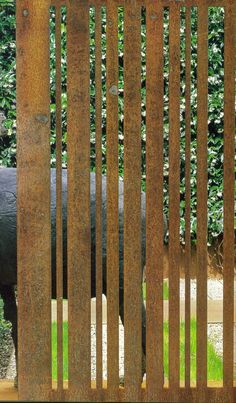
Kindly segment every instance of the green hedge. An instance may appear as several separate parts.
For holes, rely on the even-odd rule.
[[[223,232],[223,125],[224,61],[223,55],[224,49],[224,8],[211,7],[209,13],[208,52],[209,56],[208,81],[209,102],[208,125],[208,240],[210,244],[216,237]],[[7,166],[16,166],[16,140],[15,65],[15,10],[13,6],[0,7],[0,110],[4,111],[6,119],[4,124],[8,131],[8,135],[0,139],[0,164]],[[197,9],[193,7],[191,13],[192,34],[191,39],[192,66],[191,79],[191,232],[192,242],[196,241],[196,194],[197,190],[196,177],[197,170],[196,166],[197,144],[196,134],[197,128]],[[181,237],[184,238],[185,226],[184,218],[185,206],[185,159],[184,155],[185,147],[185,18],[184,8],[181,8],[181,112],[180,149],[181,153],[180,170],[180,201]],[[168,55],[169,43],[169,17],[168,10],[164,9],[164,161],[164,210],[168,217],[168,177],[169,173],[168,150],[169,127],[168,108],[169,97],[168,86],[169,59]],[[124,104],[123,93],[124,84],[123,79],[123,24],[124,18],[123,11],[120,7],[118,11],[119,29],[119,98],[119,167],[120,175],[123,175],[124,136],[123,129],[124,116],[123,111]],[[91,170],[95,170],[95,26],[94,9],[90,10],[90,34],[91,108]],[[146,60],[145,11],[143,8],[142,13],[141,27],[142,65],[141,84],[142,106],[141,110],[142,120],[141,132],[142,140],[142,185],[145,190],[145,172],[146,118],[145,109],[146,87],[145,78]],[[106,173],[106,116],[105,112],[106,102],[106,20],[105,9],[102,9],[102,107],[102,144],[103,172]],[[63,134],[63,166],[67,165],[67,154],[66,150],[67,128],[66,121],[67,117],[66,68],[66,14],[63,10],[62,26],[62,112]],[[55,51],[55,15],[52,9],[51,16],[50,32],[51,76],[51,115],[52,119],[51,140],[52,166],[55,166],[55,63],[54,57]]]

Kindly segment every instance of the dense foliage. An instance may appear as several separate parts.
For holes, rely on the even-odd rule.
[[[224,74],[224,8],[209,8],[208,52],[209,56],[208,81],[208,98],[209,102],[208,121],[208,215],[209,243],[223,231],[223,134],[224,119],[223,106],[224,84],[223,80]],[[4,125],[7,130],[7,135],[0,138],[0,164],[6,166],[16,166],[16,144],[15,59],[15,25],[14,6],[0,7],[0,109],[7,115]],[[192,7],[191,18],[192,33],[191,38],[191,140],[191,235],[194,243],[196,236],[196,197],[197,187],[196,178],[197,166],[196,162],[197,154],[197,26],[197,9]],[[180,170],[181,179],[180,184],[180,200],[181,234],[183,239],[185,228],[184,214],[185,208],[185,66],[185,14],[183,8],[181,14],[181,94],[180,117],[181,125],[180,136],[181,144],[180,149],[181,153]],[[168,154],[169,132],[169,119],[168,115],[169,103],[168,85],[169,75],[169,15],[168,10],[164,10],[164,171],[164,209],[168,217],[168,181],[169,167]],[[119,70],[119,174],[123,176],[123,162],[124,140],[123,126],[124,118],[124,103],[123,92],[124,88],[123,73],[123,53],[124,43],[123,39],[124,19],[123,11],[120,7],[118,14],[119,22],[118,32]],[[94,9],[90,10],[90,88],[91,104],[90,108],[91,124],[91,170],[95,170],[95,42],[95,22]],[[141,80],[141,90],[142,104],[141,109],[142,123],[141,128],[142,150],[142,185],[145,190],[145,156],[146,128],[145,124],[146,112],[145,100],[146,94],[146,41],[145,8],[142,12],[141,35],[141,59],[142,63]],[[66,142],[67,134],[67,92],[66,73],[67,65],[66,42],[66,10],[62,14],[61,30],[62,34],[62,112],[63,134],[63,167],[67,162]],[[106,16],[105,9],[102,9],[102,140],[103,172],[106,173]],[[55,15],[52,9],[50,26],[51,84],[51,136],[52,166],[55,166],[55,58]]]

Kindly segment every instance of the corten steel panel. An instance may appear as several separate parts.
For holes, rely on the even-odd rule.
[[[51,274],[50,203],[50,145],[49,84],[49,13],[48,9],[49,1],[34,0],[34,1],[17,1],[17,169],[17,203],[18,215],[17,222],[18,226],[17,241],[18,265],[18,330],[19,362],[18,366],[19,374],[19,398],[23,400],[48,400],[51,383],[51,306],[50,302],[51,294]]]
[[[140,22],[141,16],[141,8],[137,6],[135,1],[130,1],[126,0],[124,10],[124,319],[125,325],[124,330],[125,356],[124,360],[125,378],[125,385],[126,399],[129,401],[135,401],[140,399],[141,386],[141,98],[140,94],[141,86],[141,26]]]
[[[164,371],[163,354],[163,229],[163,120],[163,98],[164,94],[163,69],[164,58],[163,55],[163,9],[159,2],[151,0],[147,3],[146,14],[147,36],[146,47],[147,45],[146,55],[146,123],[147,127],[146,148],[146,288],[147,292],[146,303],[147,316],[146,323],[146,338],[147,354],[146,358],[147,382],[147,397],[148,401],[157,401],[164,382],[163,375]]]
[[[196,7],[203,4],[209,7],[211,6],[218,7],[222,7],[227,4],[227,0],[181,0],[181,6]],[[91,0],[89,3],[90,6],[106,6],[110,0]],[[51,0],[51,5],[59,4],[64,5],[68,4],[69,6],[70,0]],[[174,3],[174,0],[159,0],[159,4],[163,7],[168,7],[171,5],[170,4]],[[121,6],[120,7],[124,6],[126,0],[113,0],[114,5],[117,7]],[[136,0],[136,5],[143,6],[147,4],[149,0]],[[176,0],[177,2],[180,0]]]
[[[185,99],[185,171],[185,257],[185,328],[185,387],[190,388],[190,276],[191,254],[191,230],[190,226],[191,202],[191,188],[190,179],[191,169],[190,165],[191,149],[191,103],[190,99],[191,87],[191,11],[190,7],[187,7],[185,16],[186,26],[186,39],[185,62],[185,78],[186,82]]]
[[[107,58],[106,62],[107,74],[106,78],[107,100],[107,196],[107,291],[107,353],[108,389],[111,399],[117,399],[117,395],[119,386],[119,227],[118,194],[118,10],[113,1],[107,3],[107,18],[106,22],[107,26],[106,30],[107,36]]]
[[[223,385],[225,389],[225,401],[232,401],[233,393],[232,387],[233,385],[233,364],[235,357],[233,357],[233,343],[236,343],[234,339],[234,311],[235,307],[234,294],[234,229],[234,186],[235,182],[234,169],[235,164],[234,160],[235,146],[235,49],[235,3],[228,1],[228,5],[225,8],[225,25],[224,48],[224,242],[223,246],[224,288],[223,317],[223,355],[224,359],[223,366]]]
[[[102,92],[101,79],[102,75],[101,70],[101,14],[101,7],[97,6],[95,9],[95,80],[96,124],[96,387],[99,391],[102,387],[103,372],[102,349],[102,283],[103,279],[102,268],[102,119],[101,121],[102,113]]]
[[[198,40],[197,45],[197,359],[196,364],[197,366],[196,373],[198,392],[198,397],[199,401],[205,401],[205,394],[207,383],[207,146],[208,124],[208,9],[204,4],[198,8],[197,36]]]
[[[67,31],[68,73],[67,77],[68,87],[68,205],[67,219],[68,237],[68,328],[69,358],[68,365],[70,398],[80,400],[89,399],[89,393],[91,385],[91,308],[91,241],[90,218],[90,103],[89,92],[90,82],[89,59],[89,11],[88,2],[72,0],[67,9]]]
[[[57,386],[59,394],[60,394],[63,388],[63,233],[62,228],[63,224],[62,219],[62,124],[61,111],[62,107],[61,102],[61,47],[61,8],[57,6],[56,11],[56,88],[56,278],[57,316]]]
[[[180,342],[179,327],[179,255],[180,247],[179,243],[180,209],[179,204],[180,200],[179,196],[180,190],[180,6],[174,3],[170,6],[169,17],[169,109],[169,378],[170,386],[173,391],[179,387],[179,346]]]

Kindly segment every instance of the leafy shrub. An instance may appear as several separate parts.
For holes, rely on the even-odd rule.
[[[223,103],[224,85],[223,81],[224,71],[224,9],[217,7],[210,7],[209,14],[208,50],[209,57],[208,80],[208,99],[209,103],[208,122],[208,243],[223,232],[223,148],[224,122]],[[0,108],[5,113],[6,117],[4,124],[8,131],[7,137],[0,138],[0,164],[6,166],[16,166],[16,126],[15,95],[15,10],[13,6],[0,7],[0,63],[1,67],[0,76]],[[197,173],[197,68],[197,8],[192,6],[191,17],[191,144],[191,233],[192,241],[196,242],[196,211],[197,185],[196,181]],[[180,169],[180,211],[181,237],[184,238],[185,230],[185,222],[184,218],[185,208],[185,67],[185,11],[181,7],[181,81],[180,104],[180,150],[181,154]],[[164,139],[164,211],[168,217],[169,138],[169,95],[168,91],[169,71],[169,14],[166,8],[164,14]],[[118,8],[118,15],[119,87],[119,131],[118,136],[119,158],[119,174],[123,176],[124,138],[123,126],[124,120],[124,97],[123,62],[124,40],[123,36],[124,24],[124,17],[123,8]],[[141,110],[142,123],[141,128],[142,150],[142,186],[145,191],[146,167],[145,155],[146,141],[146,38],[145,10],[143,7],[141,23],[141,97],[142,101]],[[91,170],[95,170],[95,40],[95,13],[92,7],[90,13],[90,94],[91,104],[90,108],[91,146]],[[67,62],[66,41],[67,37],[66,12],[64,8],[62,15],[61,31],[62,35],[62,116],[63,138],[63,167],[67,166],[67,87],[66,76]],[[55,109],[55,13],[52,8],[51,14],[50,33],[51,96],[51,165],[55,166],[56,156]],[[101,39],[102,51],[102,154],[103,172],[106,173],[106,15],[105,8],[102,8],[102,35]]]

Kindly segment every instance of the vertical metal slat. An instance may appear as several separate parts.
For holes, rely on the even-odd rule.
[[[17,138],[17,232],[18,306],[18,353],[19,363],[18,368],[19,396],[20,400],[48,400],[50,396],[51,383],[51,241],[50,202],[50,106],[49,73],[49,1],[36,0],[32,2],[26,1],[17,2],[17,125],[18,129]]]
[[[89,93],[90,83],[89,60],[89,10],[88,1],[78,2],[74,0],[68,6],[68,125],[68,246],[68,326],[69,348],[69,384],[70,396],[80,400],[89,398],[89,392],[91,385],[91,293],[91,236],[90,213],[90,102]]]
[[[146,75],[146,97],[147,101],[146,108],[147,140],[146,138],[146,281],[147,287],[146,310],[146,345],[147,351],[146,358],[147,380],[147,401],[157,401],[164,382],[163,375],[164,371],[163,354],[163,233],[164,229],[163,222],[163,94],[164,90],[163,75],[163,9],[160,3],[150,0],[147,2],[146,15],[147,32]]]
[[[141,50],[140,8],[135,1],[130,1],[126,0],[124,10],[124,106],[125,110],[124,115],[124,317],[125,325],[124,329],[125,351],[125,390],[126,394],[125,398],[129,401],[135,401],[140,399],[141,385],[141,214],[141,106],[140,86],[141,78],[141,58],[140,54]]]
[[[108,317],[107,330],[107,355],[108,377],[108,392],[111,399],[117,399],[117,395],[119,387],[119,222],[118,199],[118,104],[118,10],[113,1],[107,2],[107,266],[107,313]]]
[[[207,145],[208,123],[208,7],[204,4],[198,6],[197,49],[197,140],[197,386],[200,400],[205,398],[207,384],[207,196]]]
[[[235,181],[234,170],[235,136],[235,39],[235,8],[230,0],[225,8],[225,25],[224,48],[224,233],[223,256],[224,293],[223,308],[223,385],[225,389],[225,401],[233,401],[233,363],[235,358],[233,352],[233,343],[235,343],[234,336],[234,250],[234,185]]]

